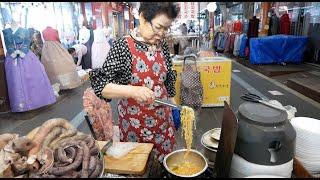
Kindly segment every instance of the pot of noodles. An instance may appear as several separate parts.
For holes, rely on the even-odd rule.
[[[186,149],[182,149],[174,151],[173,152],[165,156],[163,163],[167,171],[172,174],[179,177],[196,177],[204,173],[208,166],[207,162],[204,156],[199,152],[195,150],[191,149],[190,150]]]

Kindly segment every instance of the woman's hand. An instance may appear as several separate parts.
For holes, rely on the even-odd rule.
[[[172,104],[177,104],[174,97],[172,97],[168,100],[170,100]]]
[[[154,102],[155,99],[154,92],[150,89],[146,87],[142,86],[132,86],[130,94],[130,97],[141,103],[146,103],[150,104]]]

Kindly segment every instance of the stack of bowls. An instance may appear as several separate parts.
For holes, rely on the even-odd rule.
[[[255,176],[250,176],[244,178],[286,178],[281,176],[266,175],[253,175]]]
[[[297,134],[296,143],[296,152],[295,156],[302,164],[311,174],[316,174],[320,172],[320,149],[319,151],[320,143],[320,120],[306,117],[296,117],[291,119],[291,123],[295,129]]]
[[[234,178],[244,178],[250,176],[263,175],[274,176],[278,176],[287,178],[291,178],[293,167],[293,160],[290,161],[284,164],[272,166],[262,165],[252,163],[247,161],[243,158],[236,154],[233,154],[233,156],[230,170],[229,177]]]
[[[215,162],[216,152],[217,152],[220,138],[221,128],[216,128],[212,129],[203,134],[201,139],[201,143],[205,148],[204,154],[208,159],[211,162]]]

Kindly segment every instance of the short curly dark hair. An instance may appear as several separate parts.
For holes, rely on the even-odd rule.
[[[173,2],[141,2],[140,4],[139,11],[139,15],[142,11],[143,15],[143,17],[149,22],[157,15],[162,13],[166,14],[169,18],[174,19],[178,16],[179,10],[178,6]]]

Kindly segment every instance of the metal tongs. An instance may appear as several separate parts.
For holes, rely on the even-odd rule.
[[[255,94],[249,93],[247,93],[243,95],[242,94],[241,99],[248,101],[259,103],[263,104],[268,106],[279,110],[286,111],[286,109],[280,106],[273,104],[269,103],[267,99],[264,99],[259,96]]]
[[[173,108],[175,108],[181,111],[181,106],[179,105],[173,104],[167,101],[163,101],[159,99],[155,99],[155,102],[161,104],[169,106]]]
[[[112,139],[110,140],[105,144],[101,150],[102,154],[104,154],[105,155],[107,151],[113,144],[113,140]]]

